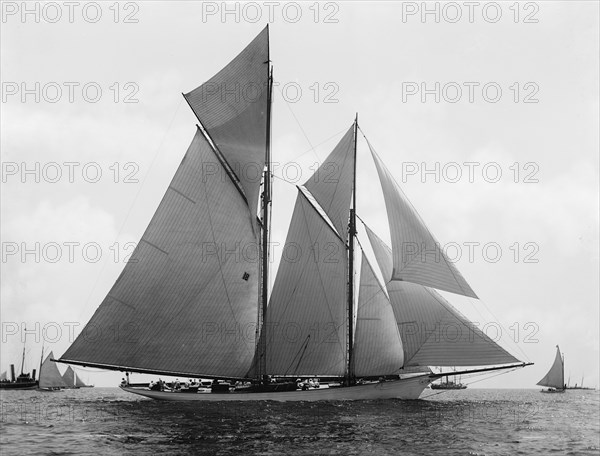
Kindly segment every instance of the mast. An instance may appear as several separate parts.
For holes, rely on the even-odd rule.
[[[271,201],[271,152],[270,148],[271,144],[271,114],[273,71],[270,65],[270,58],[269,47],[267,44],[267,61],[268,81],[267,104],[266,135],[265,159],[266,167],[264,174],[263,205],[262,232],[262,306],[261,311],[262,327],[261,336],[259,340],[260,345],[259,378],[266,377],[266,351],[267,347],[266,338],[266,320],[268,300],[268,290],[269,278],[268,274],[269,258],[268,254],[269,250],[269,226],[270,222],[269,217]]]
[[[354,384],[354,376],[353,350],[354,296],[354,239],[356,235],[356,170],[357,144],[358,112],[355,119],[354,128],[353,174],[352,197],[352,205],[350,211],[349,231],[348,242],[349,253],[348,278],[348,355],[347,384]]]

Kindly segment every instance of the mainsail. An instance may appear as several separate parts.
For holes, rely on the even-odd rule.
[[[273,288],[267,313],[265,333],[268,348],[266,367],[268,373],[276,375],[318,375],[341,376],[345,374],[346,358],[346,286],[347,260],[345,244],[299,188],[282,258]]]
[[[58,369],[56,364],[52,361],[54,358],[52,351],[49,354],[43,362],[40,368],[39,381],[39,388],[63,388],[68,386],[64,381]]]
[[[552,366],[548,372],[537,384],[537,385],[559,389],[563,389],[565,384],[564,379],[564,364],[562,356],[558,344],[555,358],[554,362]]]
[[[265,150],[267,139],[267,117],[269,82],[269,55],[268,30],[266,26],[255,39],[233,60],[211,79],[190,92],[184,95],[190,106],[233,171],[245,193],[251,213],[255,214],[257,206],[262,174],[265,163]]]
[[[384,195],[385,202],[389,220],[393,251],[393,270],[391,276],[391,280],[405,281],[476,298],[476,295],[457,269],[447,258],[440,245],[430,232],[395,181],[393,177],[369,144],[370,149],[377,169]]]
[[[127,265],[106,297],[80,335],[63,356],[61,361],[92,365],[177,375],[244,377],[249,368],[254,348],[258,298],[259,258],[253,219],[244,200],[224,171],[209,143],[198,130],[159,206]]]
[[[433,289],[409,282],[399,282],[391,280],[392,268],[392,250],[370,229],[365,225],[367,233],[383,276],[403,343],[405,365],[468,366],[490,365],[520,362],[506,351],[455,309],[440,295]]]

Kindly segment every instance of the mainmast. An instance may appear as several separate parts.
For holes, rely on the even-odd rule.
[[[267,61],[268,81],[267,104],[266,135],[265,164],[263,195],[262,202],[263,206],[262,210],[263,214],[262,221],[262,305],[261,312],[262,328],[259,338],[259,378],[266,378],[266,352],[267,348],[266,333],[266,320],[268,300],[269,270],[269,227],[270,221],[269,217],[271,202],[271,192],[272,188],[271,181],[271,115],[273,72],[270,63],[270,58],[269,47],[267,47]]]
[[[353,354],[354,310],[354,239],[356,235],[356,169],[357,147],[358,114],[356,115],[354,126],[354,140],[353,163],[352,205],[350,211],[349,231],[348,242],[349,255],[348,278],[348,362],[346,383],[350,385],[354,383],[355,379],[354,372]]]

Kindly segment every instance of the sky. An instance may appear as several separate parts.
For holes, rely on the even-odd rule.
[[[485,388],[533,388],[551,366],[557,343],[565,356],[565,376],[593,387],[599,384],[599,205],[598,2],[482,2],[471,8],[463,2],[352,2],[296,3],[146,2],[55,4],[3,2],[0,37],[2,97],[0,112],[2,176],[1,189],[1,371],[18,364],[26,338],[26,369],[37,368],[42,348],[59,357],[92,315],[120,273],[128,255],[146,227],[195,132],[196,118],[181,96],[217,73],[270,22],[270,50],[276,84],[273,108],[273,157],[276,174],[301,185],[331,150],[359,113],[359,126],[477,295],[480,301],[445,293],[446,298],[520,359],[536,365],[473,384]],[[358,142],[357,212],[384,240],[390,240],[385,207],[365,140]],[[295,186],[276,178],[274,189],[272,242],[284,242],[296,192]],[[100,386],[115,386],[122,374],[77,368],[82,379]],[[272,278],[280,261],[276,255],[272,267]]]

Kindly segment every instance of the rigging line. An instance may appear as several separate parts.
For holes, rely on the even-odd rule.
[[[147,172],[142,179],[134,198],[116,235],[116,239],[118,239],[122,232],[131,214],[133,208],[136,204],[139,196],[151,171],[162,148],[167,136],[171,130],[176,117],[181,107],[183,100],[180,99],[176,109],[162,137],[151,161]],[[81,308],[79,315],[80,318],[82,314],[88,308],[90,299],[97,287],[104,270],[106,269],[107,261],[104,261],[100,270],[84,304]]]
[[[310,140],[308,136],[295,114],[290,105],[285,98],[282,93],[281,88],[277,87],[280,93],[282,98],[285,102],[290,112],[298,125],[304,136],[310,146],[310,150],[314,152],[314,147]]]

